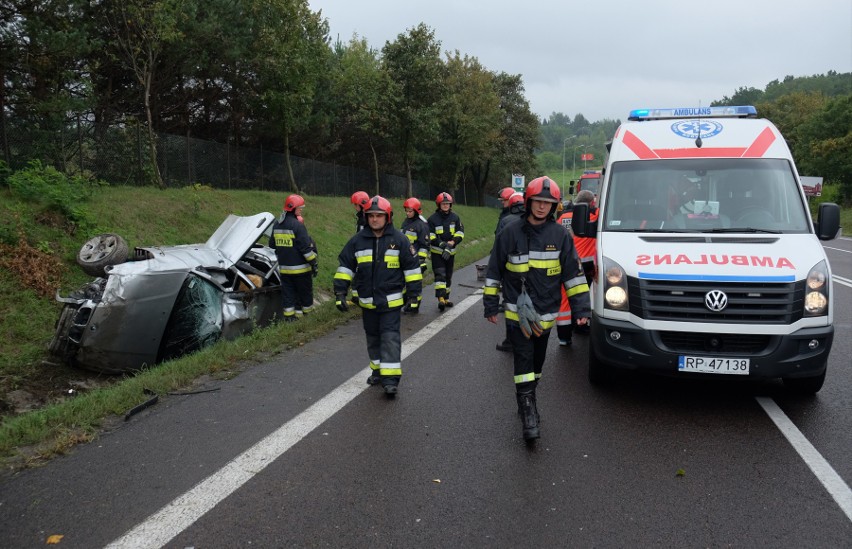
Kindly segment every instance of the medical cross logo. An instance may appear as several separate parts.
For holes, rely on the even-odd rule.
[[[700,136],[703,139],[714,136],[721,132],[723,127],[720,123],[710,120],[696,120],[685,120],[674,123],[671,128],[674,133],[684,138],[695,139]]]

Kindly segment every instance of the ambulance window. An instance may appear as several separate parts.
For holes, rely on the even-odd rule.
[[[810,230],[806,211],[789,162],[779,159],[715,159],[676,159],[614,163],[604,211],[604,230],[622,231],[727,232],[762,230],[784,232],[806,232]]]

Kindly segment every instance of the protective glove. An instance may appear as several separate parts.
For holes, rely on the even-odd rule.
[[[447,242],[443,241],[442,240],[439,244],[439,246],[441,249],[445,249],[447,246]]]
[[[317,277],[318,273],[318,263],[315,261],[310,264],[312,273],[313,278]]]
[[[441,256],[444,261],[448,261],[452,255],[451,251],[453,247],[447,243],[441,243],[444,244],[443,249]]]
[[[420,265],[421,273],[424,274],[426,273],[427,267],[426,263],[424,262],[423,261]]]
[[[348,312],[348,306],[345,294],[335,294],[336,299],[335,304],[338,310],[342,312]]]

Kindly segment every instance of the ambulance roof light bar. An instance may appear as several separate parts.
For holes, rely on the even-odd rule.
[[[703,118],[735,117],[740,118],[757,118],[757,112],[755,106],[718,106],[714,107],[691,107],[656,109],[635,109],[630,112],[628,120],[638,121],[668,119]]]

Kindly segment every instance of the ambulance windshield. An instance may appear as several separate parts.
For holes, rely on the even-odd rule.
[[[790,164],[782,159],[707,158],[703,159],[674,159],[622,162],[613,163],[604,212],[603,231],[674,232],[744,232],[801,233],[810,232],[808,217]]]

